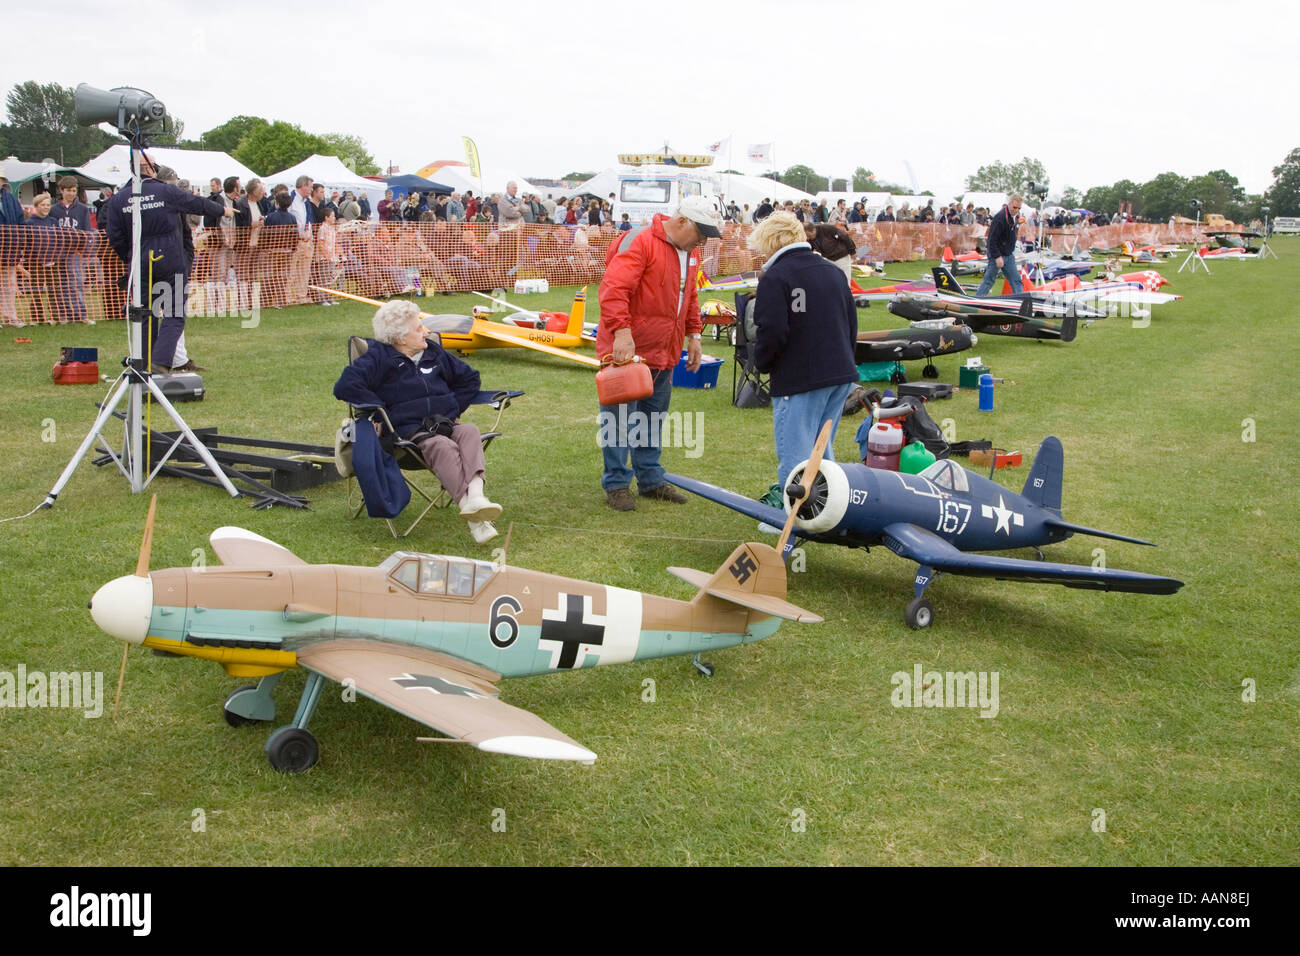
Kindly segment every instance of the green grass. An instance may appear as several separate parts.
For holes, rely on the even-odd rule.
[[[1092,324],[1069,346],[983,336],[975,350],[1001,378],[993,414],[980,414],[969,390],[932,408],[934,419],[953,418],[958,438],[988,438],[1027,457],[999,480],[1018,490],[1037,442],[1055,433],[1067,449],[1064,513],[1072,521],[1156,540],[1156,550],[1078,536],[1050,550],[1056,559],[1086,563],[1104,546],[1108,565],[1180,577],[1187,585],[1176,597],[1141,597],[944,576],[929,592],[938,616],[929,631],[910,631],[901,622],[914,568],[890,554],[810,546],[806,571],[790,576],[790,600],[826,616],[824,625],[786,625],[769,641],[713,654],[717,677],[699,677],[683,657],[503,683],[503,699],[535,712],[601,756],[593,767],[535,762],[414,741],[427,730],[370,702],[343,704],[332,684],[311,726],[322,747],[321,764],[303,776],[280,776],[264,760],[265,728],[229,729],[219,716],[223,699],[238,683],[214,665],[132,651],[120,716],[90,719],[68,710],[0,710],[0,863],[9,864],[1240,864],[1300,862],[1297,620],[1296,385],[1300,242],[1275,239],[1280,261],[1215,263],[1213,277],[1163,268],[1185,300],[1158,309],[1148,329],[1117,318]],[[663,570],[669,563],[713,570],[736,542],[757,537],[753,522],[697,498],[684,507],[645,502],[630,516],[604,506],[590,371],[502,349],[471,357],[487,385],[526,388],[489,455],[489,490],[513,523],[510,563],[683,598],[693,591]],[[0,525],[0,670],[102,670],[109,707],[122,647],[92,625],[85,603],[101,582],[133,569],[148,496],[132,496],[121,476],[84,462],[51,511]],[[344,412],[331,396],[349,334],[368,329],[368,308],[351,305],[267,311],[253,330],[232,319],[192,319],[189,348],[207,372],[208,400],[180,406],[188,422],[239,434],[327,443]],[[479,554],[455,513],[437,513],[402,546],[377,521],[345,519],[342,483],[310,490],[311,511],[258,510],[190,482],[161,478],[152,567],[188,565],[216,526],[236,523],[280,542],[309,561],[375,564],[397,547]],[[0,380],[7,421],[0,433],[0,516],[23,514],[42,500],[89,426],[101,388],[53,386],[47,373],[60,345],[98,346],[106,372],[124,347],[120,322],[88,328],[27,328],[32,344],[0,343]],[[704,412],[704,455],[664,452],[669,468],[758,495],[775,469],[769,412],[731,407],[729,363],[714,391],[676,391],[673,409]],[[968,710],[892,708],[892,673],[924,669],[999,672],[1001,713],[991,720]],[[304,676],[294,672],[281,683],[279,718],[291,717]],[[572,289],[518,299],[532,307],[567,308]],[[467,310],[476,297],[423,299],[432,312]],[[879,306],[859,313],[864,327],[897,326]],[[856,418],[837,437],[838,457],[851,459]],[[943,380],[954,381],[962,355],[939,360]],[[909,277],[928,264],[892,265],[890,273]],[[1242,442],[1243,418],[1254,419],[1257,441]],[[1245,678],[1256,681],[1257,701],[1241,701]],[[206,812],[206,832],[192,830],[195,809]],[[1105,810],[1105,833],[1092,829],[1095,809]],[[496,809],[505,810],[505,833],[492,829]]]

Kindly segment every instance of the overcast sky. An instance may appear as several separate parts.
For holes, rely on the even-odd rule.
[[[1191,0],[1118,4],[1080,0],[863,3],[836,0],[636,3],[479,0],[472,2],[175,2],[144,6],[111,0],[62,0],[53,19],[49,8],[27,3],[7,9],[0,87],[26,81],[141,87],[161,98],[192,138],[240,113],[290,121],[312,132],[347,132],[363,137],[380,166],[392,161],[409,173],[438,158],[464,159],[460,136],[475,138],[484,164],[543,178],[608,167],[619,152],[671,147],[689,153],[731,135],[736,169],[761,173],[742,158],[749,144],[773,142],[779,169],[801,162],[825,175],[844,176],[863,165],[884,179],[947,196],[964,190],[964,177],[986,163],[1036,157],[1046,165],[1053,192],[1175,172],[1189,177],[1223,167],[1253,193],[1272,185],[1271,171],[1300,141],[1295,45],[1300,9],[1272,0],[1232,5]],[[171,24],[151,35],[142,24]]]

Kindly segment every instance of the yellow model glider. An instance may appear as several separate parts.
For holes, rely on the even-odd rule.
[[[480,349],[511,347],[525,348],[553,355],[594,368],[600,368],[600,363],[596,358],[570,351],[592,341],[582,335],[586,287],[576,293],[566,330],[562,332],[526,328],[463,315],[437,315],[421,312],[427,329],[439,334],[443,348],[469,354]],[[318,291],[378,307],[384,302],[330,288],[311,286]]]

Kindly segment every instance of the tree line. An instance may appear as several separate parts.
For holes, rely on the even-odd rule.
[[[376,175],[381,171],[360,137],[339,133],[313,134],[292,123],[241,114],[204,133],[197,139],[185,139],[183,121],[169,113],[161,133],[153,137],[152,145],[224,151],[253,170],[269,173],[295,165],[315,153],[338,156],[343,163],[359,175]],[[80,166],[113,145],[126,141],[97,127],[79,126],[75,116],[75,89],[54,83],[42,84],[27,80],[12,87],[6,98],[7,122],[0,124],[0,156],[13,155],[22,161],[39,162],[49,158],[66,167]]]

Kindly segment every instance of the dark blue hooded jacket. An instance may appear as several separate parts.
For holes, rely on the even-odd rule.
[[[367,339],[369,349],[344,369],[334,388],[335,397],[354,406],[384,406],[399,436],[405,437],[418,430],[425,418],[436,414],[455,420],[467,409],[479,392],[480,374],[461,359],[452,355],[429,339],[418,364],[390,345]]]

